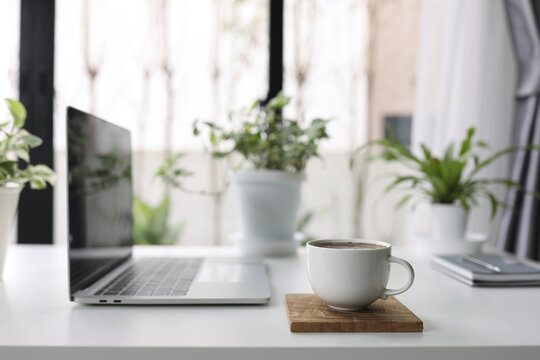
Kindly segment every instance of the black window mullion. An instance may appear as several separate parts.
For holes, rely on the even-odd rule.
[[[43,139],[43,144],[30,152],[31,162],[35,164],[45,164],[53,168],[53,102],[54,90],[53,85],[54,63],[54,38],[55,0],[21,0],[20,37],[20,52],[19,99],[27,107],[28,117],[24,128]],[[18,224],[18,243],[53,243],[53,190],[49,187],[45,190],[39,190],[31,191],[27,185],[21,194],[19,205]]]
[[[284,0],[269,0],[269,77],[267,101],[276,96],[283,88],[283,22]]]

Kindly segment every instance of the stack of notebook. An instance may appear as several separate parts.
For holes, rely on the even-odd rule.
[[[540,264],[531,261],[523,260],[508,255],[486,254],[477,254],[473,255],[439,255],[434,257],[432,261],[432,265],[435,269],[460,281],[472,286],[493,287],[530,286],[540,286]]]

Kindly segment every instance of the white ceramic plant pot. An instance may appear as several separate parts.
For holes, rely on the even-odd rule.
[[[458,204],[441,204],[435,203],[432,204],[433,224],[433,232],[432,234],[434,239],[446,242],[451,241],[465,241],[466,235],[466,230],[468,211]]]
[[[16,212],[19,199],[19,196],[22,186],[15,184],[8,184],[8,185],[0,187],[0,279],[2,278],[8,244],[9,244],[12,233],[12,227]]]
[[[296,253],[296,248],[294,240],[301,193],[301,185],[305,178],[305,174],[292,174],[282,171],[260,170],[242,171],[234,173],[233,177],[237,192],[237,201],[239,213],[239,233],[236,242],[244,254],[264,256],[277,255],[292,255]]]

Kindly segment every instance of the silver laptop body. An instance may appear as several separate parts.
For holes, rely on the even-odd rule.
[[[191,257],[137,258],[132,257],[133,231],[131,166],[131,144],[129,131],[68,106],[67,113],[69,239],[69,273],[70,300],[79,303],[109,305],[133,304],[144,305],[171,304],[264,304],[270,300],[270,286],[262,260],[238,258],[195,258]]]

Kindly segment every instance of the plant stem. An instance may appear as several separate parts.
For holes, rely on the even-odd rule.
[[[187,194],[194,195],[198,195],[214,197],[215,198],[220,197],[224,194],[227,189],[230,183],[226,183],[223,187],[223,188],[217,191],[211,191],[187,188],[180,184],[180,185],[176,186],[176,188],[183,192]]]

